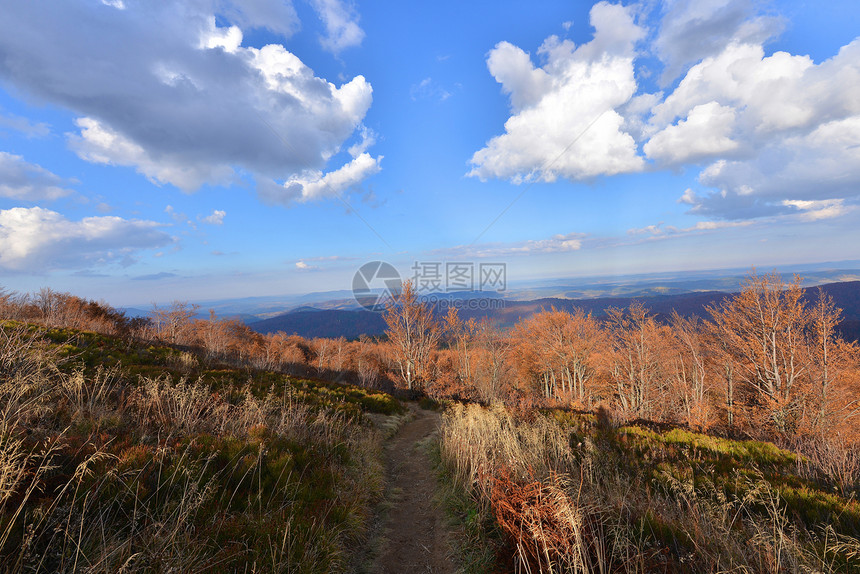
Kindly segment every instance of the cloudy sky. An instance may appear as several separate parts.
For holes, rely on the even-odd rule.
[[[637,3],[508,0],[415,2],[327,0],[187,1],[92,0],[61,3],[5,2],[0,23],[0,287],[25,292],[45,286],[122,305],[181,299],[205,299],[348,289],[356,269],[368,260],[392,261],[407,277],[414,261],[506,262],[509,279],[520,279],[777,265],[860,258],[860,4],[854,0],[810,1],[706,0],[643,0]]]

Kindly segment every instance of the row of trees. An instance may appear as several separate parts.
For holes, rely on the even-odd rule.
[[[823,291],[810,305],[798,280],[787,285],[777,274],[749,277],[740,292],[707,309],[708,320],[674,314],[666,321],[660,321],[638,302],[625,309],[611,309],[604,321],[580,311],[545,310],[521,321],[510,332],[501,332],[488,323],[462,322],[454,309],[441,321],[407,286],[400,300],[385,314],[400,376],[409,388],[422,385],[431,393],[469,395],[482,400],[537,400],[589,410],[604,405],[624,419],[647,419],[684,424],[696,428],[722,427],[756,434],[763,431],[787,436],[831,432],[852,433],[860,399],[860,350],[856,344],[844,341],[837,330],[841,312]]]
[[[588,410],[604,407],[622,419],[646,419],[683,424],[702,429],[719,427],[749,434],[766,433],[793,436],[837,432],[852,436],[860,395],[860,348],[838,336],[840,312],[823,292],[814,303],[809,303],[797,281],[788,285],[776,275],[750,276],[740,293],[707,310],[707,319],[674,315],[661,322],[640,303],[611,311],[601,321],[581,311],[544,310],[503,331],[491,322],[463,321],[454,307],[442,317],[420,299],[410,282],[385,314],[387,337],[380,339],[307,339],[282,333],[266,335],[256,333],[240,321],[211,316],[199,320],[196,307],[180,302],[152,309],[149,319],[129,319],[107,305],[44,289],[33,295],[0,294],[0,317],[42,322],[49,325],[86,329],[200,349],[207,359],[273,370],[349,381],[367,386],[389,388],[396,385],[434,395],[513,404],[553,404]]]
[[[49,288],[43,288],[32,294],[9,293],[0,288],[0,319],[8,319],[26,322],[38,322],[50,327],[60,327],[93,331],[120,336],[131,336],[141,333],[149,322],[143,318],[130,318],[105,303],[85,299],[66,293],[57,292]]]

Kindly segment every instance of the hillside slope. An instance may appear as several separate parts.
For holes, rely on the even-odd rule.
[[[355,339],[362,335],[381,335],[385,330],[385,324],[381,314],[363,310],[338,310],[316,309],[310,310],[306,308],[256,322],[249,325],[254,331],[264,334],[283,332],[289,335],[299,335],[306,338],[334,338],[342,336],[348,339]]]
[[[0,472],[0,572],[326,572],[347,570],[367,531],[374,503],[381,497],[384,474],[382,435],[364,414],[396,415],[404,411],[398,400],[381,392],[219,362],[191,349],[88,332],[0,321]]]

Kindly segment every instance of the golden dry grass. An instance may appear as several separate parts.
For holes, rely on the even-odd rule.
[[[627,433],[583,423],[574,429],[537,413],[531,420],[515,417],[504,408],[455,405],[444,414],[440,440],[441,457],[458,487],[470,493],[484,511],[491,512],[512,546],[518,571],[527,572],[860,572],[860,548],[856,530],[860,524],[847,516],[858,511],[857,502],[828,495],[844,514],[840,526],[829,527],[826,520],[813,523],[801,517],[805,502],[784,498],[801,481],[791,457],[736,460],[732,454],[720,454],[723,468],[689,456],[692,451],[676,432],[669,440],[654,432]],[[815,504],[811,483],[805,483],[811,504]],[[734,450],[746,452],[751,449],[739,444]],[[690,442],[703,439],[690,433]]]
[[[218,390],[202,378],[191,381],[166,374],[152,377],[130,376],[120,366],[90,368],[61,363],[63,347],[44,339],[37,327],[0,325],[0,569],[4,572],[196,572],[219,571],[270,572],[345,572],[369,525],[371,509],[383,490],[382,435],[371,424],[298,397],[290,384],[273,385],[262,393],[248,371],[244,389],[221,385]],[[303,398],[315,392],[306,388]]]

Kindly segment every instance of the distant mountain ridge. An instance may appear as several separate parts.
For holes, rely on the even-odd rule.
[[[500,303],[498,299],[487,300],[471,299],[458,306],[460,317],[466,320],[473,318],[479,320],[486,318],[497,322],[503,327],[508,327],[541,311],[553,308],[569,312],[579,308],[599,319],[606,317],[608,309],[615,307],[627,307],[634,301],[640,301],[658,318],[668,318],[673,310],[684,316],[708,317],[707,307],[717,304],[732,293],[717,291],[707,291],[677,294],[629,297],[607,297],[592,299],[541,298],[530,301],[506,300]],[[378,336],[384,333],[386,326],[381,314],[363,310],[325,309],[304,306],[280,315],[253,323],[250,327],[259,333],[272,333],[280,331],[305,337],[336,337],[357,338],[361,335]],[[805,288],[805,298],[811,303],[815,301],[819,288],[832,297],[837,307],[843,309],[841,330],[845,339],[854,340],[860,339],[860,281],[849,281]],[[438,315],[444,315],[451,301],[443,300],[436,303],[435,309]]]
[[[348,339],[355,339],[363,335],[375,336],[383,334],[386,328],[382,314],[364,310],[319,309],[306,307],[302,307],[281,315],[252,323],[248,326],[255,331],[265,334],[274,333],[281,331],[289,335],[296,334],[306,338],[335,338],[343,336]]]

